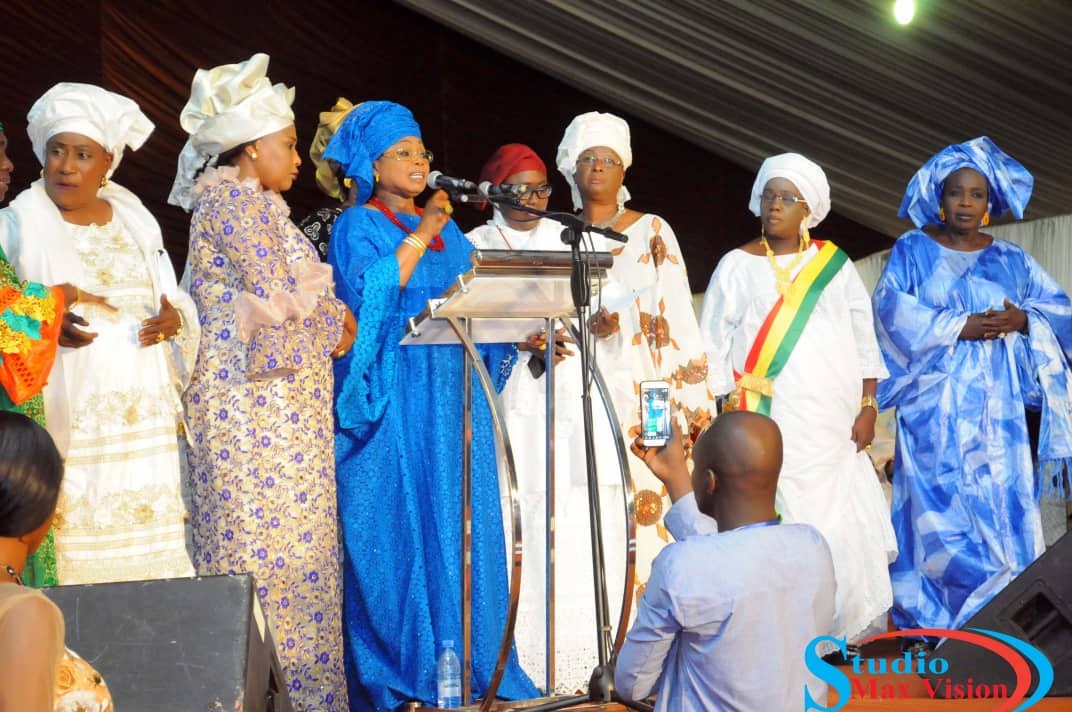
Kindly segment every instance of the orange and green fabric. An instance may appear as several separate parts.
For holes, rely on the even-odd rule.
[[[28,558],[22,579],[28,586],[41,587],[58,585],[57,569],[53,536],[50,529],[38,550]],[[22,413],[44,427],[45,417],[42,394],[38,392],[16,405],[6,388],[0,387],[0,409]],[[0,290],[11,289],[23,292],[30,288],[30,297],[43,297],[48,288],[18,280],[12,267],[0,248]],[[20,336],[26,336],[25,332],[11,326],[26,325],[32,326],[31,322],[25,322],[16,311],[34,311],[20,308],[11,311],[11,318],[4,321],[4,331],[7,335],[8,348],[25,343]],[[55,315],[51,321],[61,321],[63,305],[61,296],[58,303],[52,299]],[[56,336],[51,329],[46,329],[46,335],[55,340]]]

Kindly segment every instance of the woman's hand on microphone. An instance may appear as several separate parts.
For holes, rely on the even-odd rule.
[[[427,244],[437,235],[441,232],[449,220],[453,210],[448,194],[442,190],[437,190],[429,199],[424,206],[422,218],[414,233]]]

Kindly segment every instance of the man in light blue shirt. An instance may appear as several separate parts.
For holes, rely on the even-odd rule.
[[[665,484],[674,503],[664,522],[677,541],[666,547],[656,559],[632,627],[618,657],[615,678],[618,695],[627,700],[640,700],[656,692],[656,710],[679,712],[785,712],[804,709],[805,685],[816,702],[826,703],[826,685],[808,672],[803,659],[809,641],[832,631],[836,582],[829,547],[816,529],[804,524],[779,525],[774,502],[782,455],[781,434],[773,420],[754,412],[731,412],[720,415],[698,439],[693,450],[694,470],[690,479],[677,426],[668,446],[646,449],[639,437],[631,448]]]

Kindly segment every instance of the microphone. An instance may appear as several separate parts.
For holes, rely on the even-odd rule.
[[[505,183],[499,184],[494,184],[489,181],[482,181],[477,188],[480,195],[488,198],[497,197],[506,197],[514,199],[518,199],[529,193],[529,186],[522,184],[518,185]]]
[[[479,192],[479,187],[471,181],[444,175],[442,172],[437,170],[429,173],[426,182],[427,187],[437,191],[441,189],[453,194],[474,194]]]

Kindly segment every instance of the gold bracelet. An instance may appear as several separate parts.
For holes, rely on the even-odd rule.
[[[404,238],[403,243],[408,245],[413,248],[418,252],[418,258],[423,257],[423,255],[427,249],[427,245],[414,233],[411,233]]]
[[[420,240],[407,237],[403,242],[416,250],[419,259],[422,257],[426,250],[426,246]]]
[[[861,405],[860,407],[861,411],[865,408],[870,407],[874,409],[877,413],[879,409],[878,401],[874,396],[870,395],[866,395],[861,398]]]

